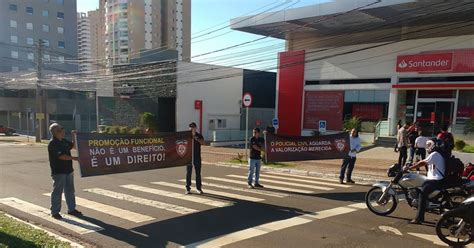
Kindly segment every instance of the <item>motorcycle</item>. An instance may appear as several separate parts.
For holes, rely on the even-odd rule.
[[[424,182],[428,180],[426,176],[413,172],[408,172],[400,169],[398,165],[392,165],[389,169],[387,173],[389,177],[394,177],[390,182],[386,181],[377,182],[373,186],[367,193],[365,199],[368,209],[376,215],[385,216],[389,215],[396,209],[399,202],[398,194],[403,194],[409,206],[413,208],[417,209],[419,204],[418,200],[421,193],[421,187]],[[428,197],[428,203],[426,211],[432,213],[441,214],[460,205],[469,195],[470,190],[474,189],[474,181],[465,180],[459,185],[448,188],[434,191]]]
[[[470,243],[473,242],[474,238],[472,234],[472,231],[474,223],[474,195],[473,195],[467,199],[458,207],[443,214],[442,218],[437,222],[436,227],[436,232],[438,236],[442,241],[451,246],[456,247],[461,247]]]

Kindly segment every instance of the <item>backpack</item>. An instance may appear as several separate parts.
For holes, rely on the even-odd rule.
[[[464,169],[464,165],[462,161],[458,158],[457,158],[453,156],[449,157],[445,157],[445,165],[446,167],[444,175],[445,180],[449,181],[450,182],[456,182],[461,180],[463,175]]]

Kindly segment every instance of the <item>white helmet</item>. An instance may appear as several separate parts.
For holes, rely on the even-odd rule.
[[[432,151],[435,146],[435,142],[432,140],[428,140],[426,143],[426,149],[428,153],[431,153]]]

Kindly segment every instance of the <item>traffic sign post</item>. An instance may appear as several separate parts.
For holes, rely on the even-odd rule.
[[[321,133],[325,133],[326,131],[327,124],[326,120],[320,120],[319,123],[319,132]]]
[[[246,93],[243,95],[242,102],[243,105],[246,109],[246,125],[245,138],[245,142],[246,160],[248,160],[248,123],[249,107],[252,105],[253,99],[252,95],[250,93]]]
[[[273,120],[272,118],[272,126],[276,129],[278,129],[279,125],[279,121],[278,118],[274,118]]]

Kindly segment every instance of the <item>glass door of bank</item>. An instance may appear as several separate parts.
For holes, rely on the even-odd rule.
[[[426,135],[436,134],[441,127],[445,124],[451,124],[453,119],[454,105],[454,101],[430,101],[424,98],[421,102],[419,98],[417,105],[416,116],[416,120],[423,129]],[[434,123],[432,123],[432,113],[434,113]]]

